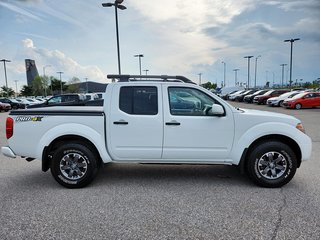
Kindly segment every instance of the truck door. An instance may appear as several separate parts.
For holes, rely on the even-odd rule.
[[[227,158],[231,150],[234,134],[234,126],[233,115],[229,108],[225,108],[225,116],[210,116],[206,114],[206,108],[211,107],[213,103],[219,103],[218,101],[199,89],[188,87],[163,86],[164,112],[164,134],[163,159],[174,159],[184,161],[192,160],[207,161],[222,161]]]
[[[148,160],[153,159],[161,159],[163,135],[163,124],[162,99],[161,88],[156,84],[140,85],[134,84],[119,84],[115,85],[112,91],[112,95],[110,109],[111,114],[107,121],[109,125],[109,133],[107,130],[108,144],[109,144],[112,157],[116,160],[127,160],[144,159]]]

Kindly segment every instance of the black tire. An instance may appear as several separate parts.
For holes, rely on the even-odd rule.
[[[69,188],[80,188],[85,186],[92,182],[97,173],[98,169],[98,158],[95,153],[83,143],[67,143],[60,146],[55,150],[51,164],[51,172],[56,181],[63,186]]]
[[[278,107],[279,106],[280,107],[281,105],[281,108],[283,104],[283,100],[279,101]]]
[[[262,142],[258,145],[249,153],[248,160],[246,165],[248,174],[252,181],[256,184],[263,187],[274,188],[280,187],[288,183],[292,179],[295,174],[297,167],[297,160],[296,156],[292,150],[289,146],[281,142],[277,141],[270,141],[266,142]]]
[[[297,105],[296,103],[294,107],[296,107],[294,108],[298,110],[302,108],[302,105],[300,103],[297,103]]]

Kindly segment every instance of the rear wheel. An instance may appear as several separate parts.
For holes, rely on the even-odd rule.
[[[296,109],[298,110],[302,108],[302,105],[299,103],[298,102],[295,106],[295,110]]]
[[[53,155],[51,168],[51,172],[56,181],[63,186],[70,188],[79,188],[83,187],[87,185],[93,180],[97,173],[98,168],[97,157],[95,153],[89,148],[82,143],[68,143],[59,147],[58,148]]]
[[[249,176],[253,181],[255,183],[260,186],[273,188],[280,187],[288,183],[292,179],[295,174],[297,167],[297,160],[295,155],[291,148],[287,145],[281,142],[277,141],[272,141],[268,142],[263,142],[253,149],[249,155],[247,163],[247,169]]]

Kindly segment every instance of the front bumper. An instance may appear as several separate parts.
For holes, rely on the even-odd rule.
[[[12,151],[10,147],[6,146],[5,147],[1,147],[1,151],[3,155],[8,157],[15,158],[16,158],[16,154]]]

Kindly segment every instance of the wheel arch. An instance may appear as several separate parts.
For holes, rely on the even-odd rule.
[[[295,154],[297,158],[297,167],[299,168],[301,164],[302,155],[301,150],[297,142],[291,138],[287,136],[279,134],[269,134],[271,135],[266,135],[259,138],[252,142],[249,146],[249,147],[244,149],[242,153],[239,165],[242,173],[245,171],[245,167],[247,159],[247,158],[250,153],[255,147],[263,142],[275,140],[287,144],[292,150]]]
[[[61,136],[53,140],[49,145],[44,148],[42,155],[42,171],[46,171],[50,169],[51,162],[52,158],[52,155],[54,151],[55,150],[67,142],[79,143],[83,143],[92,150],[97,157],[98,159],[98,163],[100,166],[103,162],[99,152],[95,145],[88,139],[82,136],[69,134],[71,135],[67,135]]]

